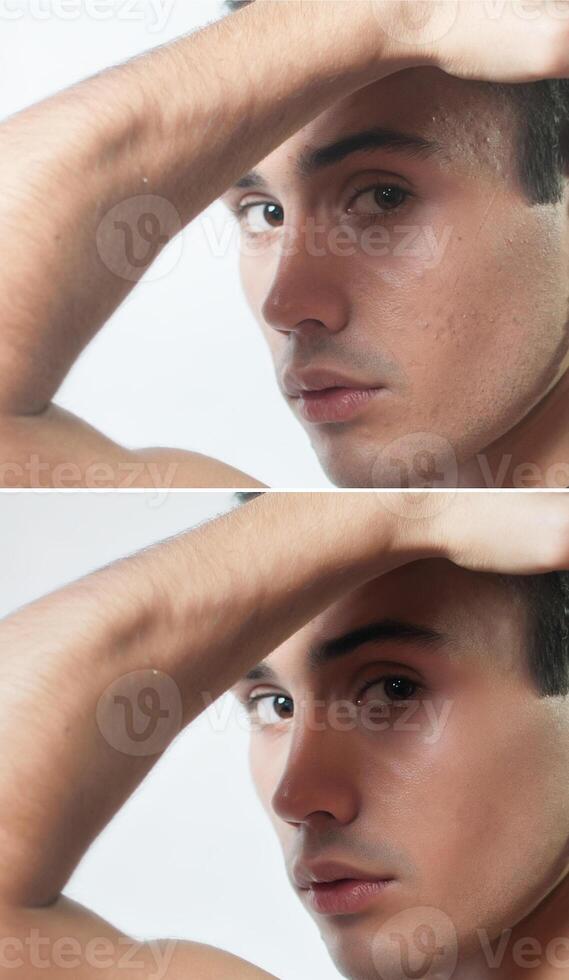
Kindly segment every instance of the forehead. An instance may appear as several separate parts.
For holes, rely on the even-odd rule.
[[[307,669],[307,653],[334,639],[344,636],[364,625],[384,621],[407,623],[429,629],[444,636],[444,655],[453,658],[473,657],[487,663],[490,657],[499,657],[500,670],[509,669],[520,662],[520,650],[524,649],[528,626],[528,612],[518,593],[497,576],[470,572],[440,558],[412,563],[385,575],[354,591],[327,609],[266,658],[265,663],[280,673]],[[415,645],[418,656],[426,649],[421,643]],[[405,647],[411,651],[415,644],[411,640]],[[398,649],[402,648],[401,641],[397,640]]]
[[[368,130],[370,126],[409,132],[440,144],[441,150],[432,159],[440,167],[451,170],[459,166],[475,175],[480,173],[481,164],[494,172],[503,172],[512,162],[512,139],[515,114],[506,112],[503,101],[494,95],[491,87],[484,83],[456,79],[435,68],[426,67],[399,72],[371,85],[336,103],[265,158],[256,169],[264,175],[271,177],[285,176],[308,150],[335,142],[348,134]]]

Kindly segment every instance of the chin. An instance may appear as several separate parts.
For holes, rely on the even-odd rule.
[[[459,458],[454,446],[445,438],[436,434],[417,432],[386,439],[384,434],[375,442],[358,443],[354,435],[347,432],[341,435],[317,436],[312,439],[312,445],[327,476],[337,487],[346,488],[398,489],[453,488],[459,486]]]
[[[377,485],[374,481],[375,475],[374,465],[377,458],[377,451],[358,446],[353,438],[342,436],[323,436],[318,435],[311,440],[312,447],[316,454],[320,464],[329,480],[337,487],[346,489],[355,488],[372,488]]]
[[[374,961],[373,950],[373,935],[362,935],[362,929],[353,926],[342,929],[342,935],[336,934],[329,936],[322,935],[329,955],[340,975],[348,980],[384,980],[383,975]],[[396,980],[387,974],[385,980]],[[402,974],[397,980],[403,980]]]
[[[322,933],[329,954],[340,974],[348,980],[407,980],[411,977],[419,977],[423,980],[447,980],[454,976],[459,960],[458,937],[453,923],[441,910],[427,906],[406,908],[388,917],[380,917],[375,923],[367,919],[363,921],[358,917],[337,927],[331,926],[328,934]]]

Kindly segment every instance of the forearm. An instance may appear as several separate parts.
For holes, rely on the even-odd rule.
[[[326,107],[372,79],[369,41],[354,29],[340,42],[347,16],[352,21],[368,4],[343,0],[276,2],[260,0],[242,12],[119,67],[113,68],[13,117],[0,128],[0,154],[3,195],[0,207],[0,235],[6,246],[0,276],[0,413],[37,414],[47,406],[76,356],[132,289],[164,244],[246,171]],[[121,222],[135,232],[140,214],[131,200],[150,195],[144,209],[150,242],[136,241],[138,269],[129,262],[128,230],[116,228]],[[374,75],[382,76],[382,45],[376,44]],[[384,75],[404,64],[386,53]],[[106,225],[103,219],[118,205],[118,209]]]
[[[0,782],[0,904],[25,907],[45,905],[57,897],[83,852],[156,761],[157,755],[138,756],[112,746],[108,738],[116,693],[136,697],[124,678],[138,671],[149,671],[144,685],[153,685],[164,702],[164,676],[178,689],[181,705],[180,725],[188,723],[276,646],[348,589],[409,559],[409,547],[398,546],[393,516],[382,502],[382,494],[270,495],[212,523],[100,571],[18,612],[0,625],[2,676],[0,719],[3,749]]]

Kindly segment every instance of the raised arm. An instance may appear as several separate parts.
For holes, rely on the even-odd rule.
[[[17,612],[0,624],[0,726],[3,742],[0,789],[0,966],[11,963],[10,975],[29,980],[35,976],[29,941],[36,929],[44,940],[42,977],[51,980],[69,975],[58,965],[59,941],[70,936],[79,944],[72,975],[80,980],[132,976],[116,966],[126,938],[84,909],[61,897],[61,890],[87,847],[135,788],[177,732],[275,646],[346,589],[398,561],[391,539],[391,517],[374,495],[346,501],[343,495],[297,495],[264,497],[223,518],[119,562]],[[141,684],[146,696],[172,715],[153,755],[138,756],[114,741],[117,697],[136,704]],[[266,976],[220,952],[192,944],[164,944],[160,955],[171,957],[166,980]],[[95,969],[86,952],[94,938],[106,939],[108,970]],[[137,961],[152,964],[160,949],[154,945],[138,949]],[[14,937],[12,947],[3,946],[4,937]],[[375,524],[365,544],[363,530]],[[377,554],[367,547],[373,536]]]
[[[456,75],[508,82],[569,73],[568,22],[543,2],[541,20],[516,15],[515,4],[502,4],[494,14],[481,2],[386,0],[257,0],[233,16],[79,84],[12,117],[0,126],[0,239],[4,247],[0,269],[0,486],[256,486],[256,481],[219,462],[195,454],[170,450],[126,450],[57,406],[52,399],[75,359],[133,288],[167,242],[256,163],[338,99],[399,69],[430,63]],[[134,263],[129,240],[139,231],[142,245]]]
[[[345,592],[408,561],[437,554],[469,567],[513,573],[540,572],[569,565],[569,500],[558,494],[513,495],[401,496],[345,493],[265,495],[240,510],[106,568],[20,610],[0,624],[0,734],[3,746],[0,781],[0,967],[10,964],[10,976],[59,980],[68,975],[55,956],[64,937],[76,939],[74,977],[83,980],[131,976],[116,967],[124,937],[83,908],[61,897],[61,891],[88,846],[125,801],[175,735],[258,661]],[[228,978],[265,976],[226,954],[200,946],[178,943],[162,948],[170,957],[166,980],[218,977],[221,967]],[[117,704],[134,707],[142,693],[147,707],[165,712],[166,721],[151,755],[137,755],[117,722]],[[87,960],[86,951],[95,938],[107,940],[107,971]],[[30,962],[30,939],[39,933],[45,939],[42,971]],[[158,948],[144,945],[138,952],[142,962],[154,961]]]
[[[337,99],[404,64],[377,44],[375,61],[371,57],[368,2],[260,1],[221,21],[85,81],[10,118],[0,126],[0,238],[4,246],[0,274],[0,486],[155,486],[157,478],[162,486],[256,486],[258,482],[218,462],[190,453],[150,450],[130,453],[53,404],[54,396],[75,359],[130,292],[166,244],[254,164]]]

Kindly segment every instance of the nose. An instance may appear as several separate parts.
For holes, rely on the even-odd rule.
[[[262,314],[264,322],[278,332],[289,335],[300,332],[337,334],[345,328],[349,322],[348,271],[346,258],[321,253],[306,240],[300,244],[300,234],[294,242],[282,246],[285,253],[279,255],[277,266],[262,306]]]
[[[344,731],[309,731],[305,728],[293,735],[284,769],[272,797],[271,806],[276,815],[289,824],[298,825],[334,820],[341,824],[350,824],[356,817],[360,808],[356,780],[357,767],[349,751],[349,735]]]

